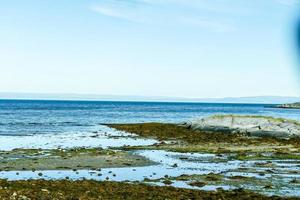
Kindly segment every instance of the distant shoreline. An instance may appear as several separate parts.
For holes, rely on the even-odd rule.
[[[255,96],[233,97],[188,97],[166,96],[152,96],[130,95],[108,95],[86,94],[76,94],[68,93],[70,94],[50,93],[18,93],[0,92],[0,99],[7,100],[43,100],[66,101],[101,101],[134,102],[159,102],[182,103],[218,103],[241,104],[286,104],[296,102],[300,102],[300,97],[294,96]]]
[[[282,104],[277,103],[251,102],[206,102],[198,101],[200,102],[194,101],[169,101],[149,100],[114,100],[88,99],[42,99],[18,98],[0,98],[0,102],[9,101],[23,101],[48,102],[97,102],[109,102],[128,103],[152,103],[179,104],[216,104],[239,105],[263,105],[272,107],[276,107]]]
[[[296,102],[298,103],[284,104],[283,104],[276,106],[277,108],[288,109],[300,109],[300,102]]]

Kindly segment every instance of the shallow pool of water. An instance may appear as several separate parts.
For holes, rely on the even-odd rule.
[[[183,181],[173,180],[171,185],[175,187],[189,188],[205,190],[215,190],[216,188],[231,189],[240,187],[257,191],[267,194],[285,195],[294,196],[299,196],[300,184],[291,184],[292,180],[300,178],[300,174],[295,173],[300,171],[300,165],[288,165],[289,161],[285,161],[285,168],[281,168],[283,161],[272,161],[273,164],[272,173],[266,172],[270,168],[255,167],[255,161],[226,161],[226,156],[223,156],[224,161],[220,162],[218,156],[213,154],[185,153],[177,153],[157,150],[145,151],[136,151],[134,153],[145,157],[160,164],[149,166],[139,167],[109,168],[101,169],[101,171],[93,170],[80,170],[76,171],[68,170],[36,171],[35,172],[29,171],[4,171],[0,172],[1,178],[6,178],[10,180],[39,179],[60,179],[69,178],[74,180],[83,179],[89,179],[105,181],[105,180],[120,181],[137,181],[141,182],[146,179],[150,184],[163,185],[162,181],[156,180],[166,177],[177,177],[184,174],[189,175],[200,175],[212,173],[217,174],[221,174],[225,177],[239,176],[250,177],[271,183],[275,187],[267,189],[263,189],[261,185],[257,185],[249,183],[244,183],[243,185],[233,184],[229,184],[225,181],[222,183],[214,185],[209,183],[201,188],[193,187],[187,184],[190,181]],[[240,169],[245,167],[251,169],[249,172],[245,171],[241,172]],[[214,161],[218,158],[217,162]]]

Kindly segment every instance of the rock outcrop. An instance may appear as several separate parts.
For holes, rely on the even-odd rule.
[[[194,130],[209,131],[216,132],[233,133],[246,134],[252,136],[269,136],[281,138],[289,138],[300,137],[300,122],[297,121],[278,118],[259,116],[249,116],[227,115],[218,115],[191,121],[181,124],[186,127]]]
[[[296,102],[298,103],[284,104],[282,104],[275,107],[280,108],[295,109],[300,109],[300,102]]]

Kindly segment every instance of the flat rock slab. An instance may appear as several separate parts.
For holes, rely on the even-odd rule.
[[[268,117],[262,116],[248,116],[226,115],[216,115],[209,117],[195,120],[183,123],[182,125],[193,130],[210,131],[229,133],[234,133],[247,134],[253,136],[268,136],[280,138],[291,138],[300,137],[300,122],[296,121],[279,118]]]

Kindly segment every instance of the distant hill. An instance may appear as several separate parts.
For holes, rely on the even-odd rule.
[[[271,96],[266,96],[244,97],[237,97],[215,98],[192,98],[172,97],[150,96],[138,96],[130,95],[126,96],[118,95],[107,95],[85,94],[64,94],[28,93],[8,93],[0,92],[0,99],[19,99],[42,100],[83,100],[106,101],[138,101],[161,102],[188,102],[211,103],[239,103],[272,104],[287,104],[296,102],[300,102],[300,97]]]
[[[289,103],[300,102],[300,97],[293,97],[275,96],[258,96],[256,97],[241,97],[237,98],[235,97],[231,97],[219,99],[215,99],[216,102],[237,103],[253,103],[272,104],[284,104]]]

